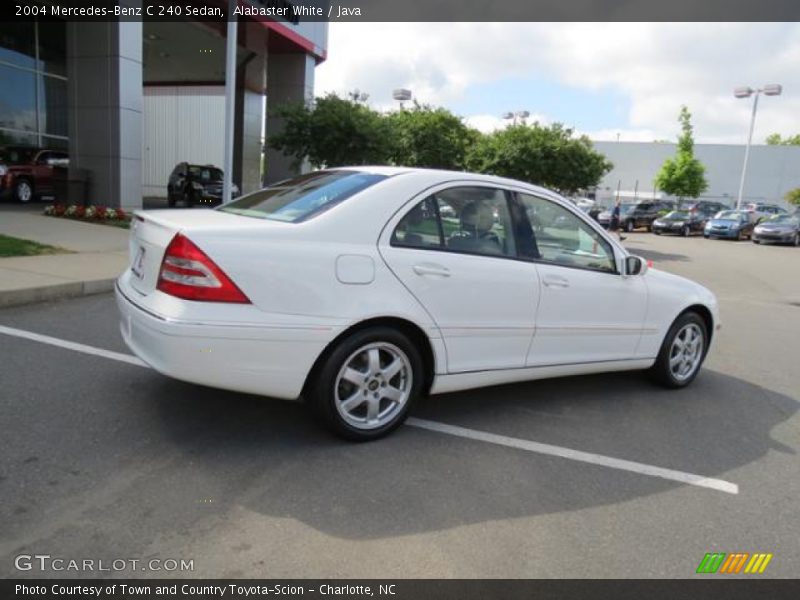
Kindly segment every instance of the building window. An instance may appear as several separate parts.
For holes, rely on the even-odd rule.
[[[66,149],[68,145],[66,55],[66,23],[62,21],[0,23],[0,145],[26,145]]]

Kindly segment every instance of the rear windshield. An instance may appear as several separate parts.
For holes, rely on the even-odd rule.
[[[247,216],[289,222],[303,221],[323,212],[361,191],[385,179],[388,176],[349,170],[338,170],[336,171],[319,171],[277,183],[271,186],[244,196],[217,209],[221,211]]]

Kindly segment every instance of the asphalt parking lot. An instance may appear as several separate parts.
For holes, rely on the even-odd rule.
[[[625,373],[534,382],[431,397],[415,407],[416,421],[382,442],[347,444],[316,428],[302,405],[219,391],[174,381],[113,354],[99,355],[0,331],[0,577],[94,576],[91,574],[15,570],[15,555],[44,554],[67,559],[194,559],[193,573],[132,573],[141,576],[250,577],[523,577],[691,577],[706,552],[769,552],[775,555],[762,577],[794,577],[800,564],[800,367],[800,249],[635,233],[624,243],[663,269],[694,278],[717,292],[724,323],[702,373],[689,389],[673,392],[654,387],[640,374]],[[118,333],[113,296],[107,295],[0,310],[0,326],[128,355]],[[713,487],[612,466],[615,458],[729,484]],[[422,428],[433,422],[496,436],[483,440]],[[545,450],[553,447],[586,453],[558,456]],[[599,465],[575,458],[602,457]]]

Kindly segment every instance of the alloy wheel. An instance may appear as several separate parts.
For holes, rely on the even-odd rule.
[[[702,361],[704,353],[704,335],[700,327],[695,323],[688,323],[680,329],[674,338],[669,353],[669,368],[672,375],[677,381],[684,381],[690,378],[697,369]]]
[[[381,428],[393,420],[409,400],[413,385],[413,372],[410,360],[404,351],[395,345],[384,342],[375,342],[363,346],[351,354],[344,362],[335,380],[335,406],[342,419],[354,428],[370,430]]]
[[[33,191],[29,183],[23,180],[18,183],[16,190],[17,198],[20,202],[25,203],[29,202],[33,195]]]

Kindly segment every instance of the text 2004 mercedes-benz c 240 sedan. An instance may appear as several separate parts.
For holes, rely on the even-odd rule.
[[[503,383],[594,372],[647,369],[658,383],[677,389],[695,378],[718,326],[718,305],[712,293],[694,282],[654,269],[626,250],[567,200],[545,189],[491,176],[419,169],[358,167],[317,171],[252,193],[214,210],[170,210],[137,212],[132,225],[130,267],[119,279],[116,286],[123,338],[136,355],[162,373],[188,382],[287,399],[303,397],[334,432],[352,439],[375,439],[402,424],[415,397]]]

